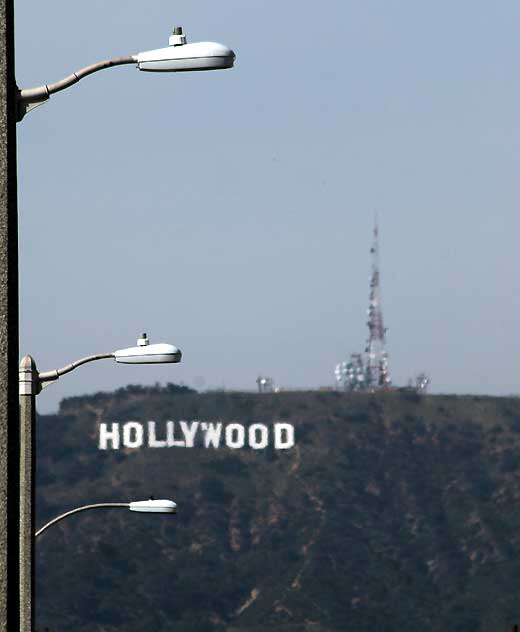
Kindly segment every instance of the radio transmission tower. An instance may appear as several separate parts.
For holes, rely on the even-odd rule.
[[[377,390],[390,388],[391,384],[386,347],[386,330],[384,325],[381,301],[379,259],[379,238],[378,223],[376,218],[373,235],[373,243],[371,248],[372,264],[370,282],[369,305],[367,312],[368,316],[367,325],[369,329],[369,335],[366,348],[366,377],[368,390]]]
[[[388,361],[388,355],[386,351],[386,330],[384,326],[381,302],[379,261],[379,245],[378,224],[376,218],[373,235],[373,243],[371,249],[371,257],[372,261],[370,282],[369,303],[367,312],[368,318],[367,324],[369,332],[364,354],[351,354],[349,361],[344,361],[337,364],[335,370],[335,379],[338,390],[348,391],[372,391],[391,389]]]

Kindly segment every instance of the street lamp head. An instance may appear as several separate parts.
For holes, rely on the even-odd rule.
[[[224,45],[212,42],[203,42],[187,44],[181,27],[175,27],[169,39],[169,47],[115,58],[96,63],[79,70],[59,81],[52,84],[47,84],[30,89],[16,90],[17,109],[16,113],[17,121],[21,121],[28,112],[48,101],[50,95],[66,89],[92,73],[115,66],[137,63],[137,67],[142,71],[163,72],[176,72],[226,69],[234,66],[235,54],[231,49]]]
[[[235,55],[231,49],[224,45],[212,42],[200,42],[188,44],[181,27],[175,27],[169,39],[169,47],[138,53],[135,57],[139,70],[158,72],[174,72],[224,69],[234,67]]]
[[[162,343],[150,345],[147,335],[143,334],[137,341],[138,346],[115,351],[113,355],[116,361],[120,363],[142,364],[163,363],[180,363],[182,356],[182,352],[176,347],[170,344]]]
[[[145,501],[135,501],[129,503],[129,509],[136,512],[157,513],[177,513],[177,505],[174,501],[168,500],[147,500]]]

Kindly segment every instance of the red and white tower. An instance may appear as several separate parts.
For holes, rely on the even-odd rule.
[[[370,253],[372,258],[370,284],[369,305],[367,312],[368,318],[367,325],[369,329],[369,334],[365,350],[366,356],[365,364],[366,372],[366,389],[373,391],[391,388],[391,381],[389,372],[388,357],[386,349],[386,329],[384,325],[381,300],[379,257],[379,234],[378,223],[376,218],[373,235],[373,242]]]

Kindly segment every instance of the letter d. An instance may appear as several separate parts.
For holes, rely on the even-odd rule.
[[[288,449],[293,447],[295,443],[294,436],[294,428],[292,424],[284,423],[275,423],[274,430],[274,445],[275,449]]]

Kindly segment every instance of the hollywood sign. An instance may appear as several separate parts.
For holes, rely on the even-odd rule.
[[[278,450],[287,450],[295,445],[294,425],[287,423],[275,423],[270,426],[258,422],[248,426],[237,423],[229,423],[193,421],[167,421],[159,425],[154,421],[143,422],[131,421],[124,423],[99,423],[99,449],[104,450],[127,448],[191,448],[195,447],[214,448],[224,447],[235,449],[248,447],[254,450],[264,449],[271,445]]]

